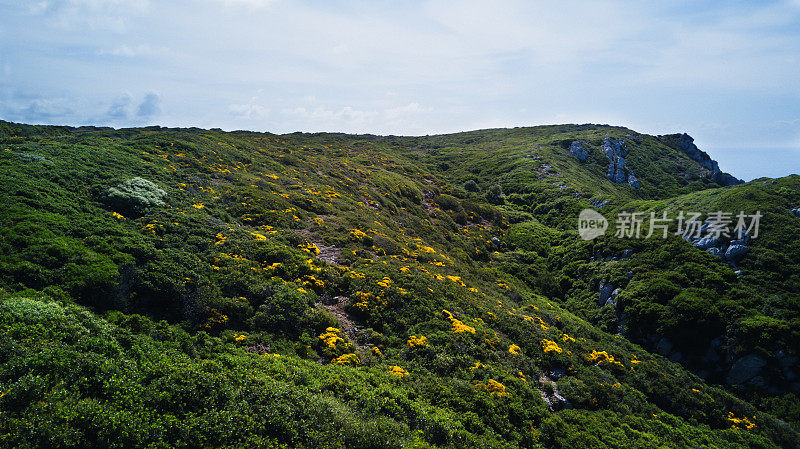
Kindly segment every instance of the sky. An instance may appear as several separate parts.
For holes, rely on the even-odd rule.
[[[686,132],[727,171],[747,180],[762,176],[776,177],[800,172],[800,1],[597,1],[431,0],[427,1],[147,0],[0,0],[0,119],[31,124],[94,125],[121,127],[152,125],[252,130],[273,132],[318,131],[405,135],[428,135],[477,129],[565,123],[619,124],[647,134]]]

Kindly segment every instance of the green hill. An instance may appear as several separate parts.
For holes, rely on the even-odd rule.
[[[325,134],[275,134],[157,127],[126,129],[31,126],[0,121],[0,446],[18,447],[800,447],[800,384],[795,378],[800,320],[799,235],[800,176],[723,187],[733,181],[670,137],[645,136],[623,128],[595,125],[543,126],[420,137]],[[667,239],[577,238],[577,213],[593,205],[612,221],[621,210],[762,211],[762,228],[744,256],[725,260],[674,235]],[[599,301],[613,285],[613,301]],[[735,245],[723,239],[717,249]]]

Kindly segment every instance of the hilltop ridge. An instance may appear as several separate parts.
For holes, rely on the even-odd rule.
[[[309,133],[284,134],[158,127],[123,129],[24,125],[0,121],[0,348],[0,432],[6,445],[21,447],[162,446],[393,447],[796,447],[800,446],[797,367],[800,299],[800,176],[737,184],[683,135],[657,137],[607,125],[557,125],[411,137]],[[738,243],[723,238],[704,247],[673,233],[666,239],[578,238],[577,215],[584,208],[596,209],[613,223],[618,212],[732,211],[763,214],[761,236]],[[734,259],[718,255],[740,243],[748,249]]]

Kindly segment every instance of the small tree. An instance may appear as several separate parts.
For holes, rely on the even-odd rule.
[[[486,198],[490,203],[495,204],[503,204],[505,200],[505,196],[500,185],[494,185],[490,187],[486,193]]]
[[[479,191],[479,187],[477,183],[473,180],[469,180],[465,182],[463,186],[466,191],[470,192],[477,192]]]

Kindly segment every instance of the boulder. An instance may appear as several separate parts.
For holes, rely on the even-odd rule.
[[[722,256],[722,254],[719,248],[713,247],[712,248],[708,248],[706,251],[710,254],[720,257]]]
[[[719,238],[708,236],[710,237],[705,237],[699,240],[692,245],[702,250],[706,250],[710,248],[719,246]]]
[[[673,345],[671,341],[666,337],[662,337],[656,345],[655,350],[660,354],[666,356],[672,351]]]
[[[609,162],[606,174],[607,178],[616,183],[627,183],[635,188],[639,188],[641,184],[631,170],[627,168],[625,158],[628,154],[624,140],[612,138],[609,137],[604,139],[601,148],[604,155],[608,158]]]
[[[629,170],[628,180],[628,184],[633,187],[636,188],[640,188],[641,186],[640,182],[638,180],[635,176],[632,171]]]
[[[750,240],[749,232],[745,229],[738,229],[732,236],[733,240],[730,242],[733,244],[747,244]]]
[[[583,142],[574,141],[570,144],[569,151],[568,149],[569,154],[577,158],[581,161],[586,161],[588,157],[588,150]]]
[[[606,304],[606,303],[611,297],[615,289],[615,286],[609,282],[603,282],[600,286],[599,292],[598,305],[602,306]]]
[[[631,258],[633,254],[633,250],[631,249],[627,249],[623,251],[620,257],[623,259],[629,259]]]
[[[752,354],[748,354],[738,359],[730,369],[726,377],[726,383],[730,385],[740,385],[752,379],[758,375],[766,364],[766,361],[760,356]]]
[[[720,171],[717,161],[713,160],[708,154],[698,148],[694,143],[694,139],[686,133],[681,134],[663,135],[657,137],[663,142],[681,151],[704,168],[710,172],[709,176],[711,180],[723,186],[729,186],[743,183],[743,181],[729,174]]]
[[[729,261],[736,263],[740,261],[750,249],[747,245],[730,245],[725,253],[725,258]]]
[[[573,407],[571,403],[558,392],[554,392],[553,394],[543,396],[543,399],[548,406],[550,411],[554,412],[566,409],[570,409]]]

